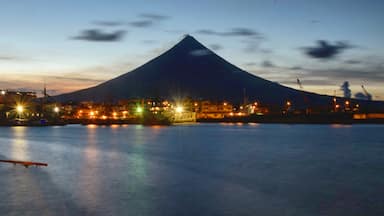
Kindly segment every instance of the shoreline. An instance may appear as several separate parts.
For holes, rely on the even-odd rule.
[[[266,116],[256,116],[230,117],[218,119],[197,119],[196,122],[189,122],[166,124],[168,125],[156,123],[152,124],[143,124],[139,119],[119,120],[77,120],[79,119],[56,122],[38,123],[40,122],[0,122],[0,127],[14,127],[18,126],[31,127],[38,127],[61,126],[72,125],[76,124],[83,125],[102,125],[106,126],[115,125],[136,125],[153,126],[157,125],[166,126],[178,125],[188,123],[239,123],[278,124],[342,124],[346,125],[359,124],[384,124],[384,119],[355,119],[348,115],[333,116],[325,115],[320,115],[298,116],[264,115]]]

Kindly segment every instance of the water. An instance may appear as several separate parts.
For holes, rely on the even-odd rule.
[[[82,126],[74,125],[62,127],[27,128],[26,127],[0,128],[0,159],[28,160],[46,162],[50,165],[44,168],[16,166],[9,164],[0,164],[0,215],[280,215],[306,216],[311,215],[384,215],[384,125],[355,125],[351,126],[331,125],[303,125],[253,124],[249,125],[233,124],[196,124],[171,127],[145,127],[137,125],[104,127],[100,126]]]

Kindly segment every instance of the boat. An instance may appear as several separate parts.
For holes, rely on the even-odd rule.
[[[170,126],[172,123],[170,119],[170,118],[165,115],[157,113],[157,114],[151,112],[148,112],[144,113],[141,120],[141,124],[145,126],[158,125]]]

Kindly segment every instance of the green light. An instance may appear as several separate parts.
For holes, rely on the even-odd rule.
[[[137,107],[136,111],[138,112],[136,113],[142,113],[143,111],[144,110],[140,107]]]

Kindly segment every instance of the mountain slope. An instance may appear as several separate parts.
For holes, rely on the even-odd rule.
[[[204,46],[192,37],[188,35],[169,50],[145,64],[133,70],[118,77],[91,88],[86,89],[56,96],[56,99],[60,101],[107,101],[131,98],[158,98],[171,99],[175,97],[182,96],[197,99],[226,100],[236,103],[243,102],[244,91],[250,101],[259,101],[265,104],[268,104],[281,106],[288,100],[292,101],[296,106],[319,105],[327,105],[332,104],[332,97],[306,92],[295,90],[261,78],[242,70],[223,59]]]

